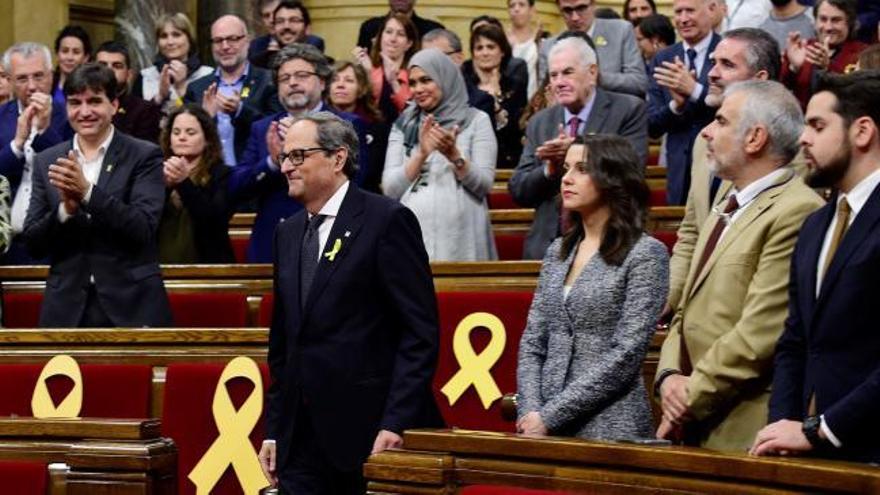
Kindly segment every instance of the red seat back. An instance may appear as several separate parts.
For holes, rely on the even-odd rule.
[[[667,193],[666,189],[650,189],[649,205],[650,207],[659,206],[667,206]]]
[[[43,293],[3,293],[3,326],[7,328],[35,328],[38,326],[40,310],[43,297]]]
[[[513,199],[511,195],[508,191],[491,191],[487,198],[489,209],[515,209],[520,207]]]
[[[108,365],[84,364],[79,366],[82,374],[83,400],[80,416],[85,417],[112,418],[150,418],[150,399],[152,383],[152,371],[149,365]],[[37,381],[43,368],[43,364],[8,364],[0,366],[0,416],[32,416],[31,402]],[[58,376],[47,379],[47,387],[56,404],[67,395],[72,385],[69,379]]]
[[[185,364],[171,364],[167,369],[162,418],[162,435],[173,439],[178,449],[178,495],[191,495],[196,493],[196,487],[187,477],[218,436],[218,430],[213,416],[212,407],[216,387],[226,364]],[[229,395],[236,408],[240,407],[252,392],[251,383],[246,379],[234,378],[226,383]],[[228,466],[217,485],[211,491],[211,495],[242,494],[242,489],[231,466]],[[265,433],[262,413],[249,438],[257,454]],[[269,387],[269,372],[266,364],[260,364],[264,393]]]
[[[205,292],[207,293],[169,293],[169,298],[175,326],[180,327],[247,327],[247,295],[242,293]]]
[[[671,231],[659,230],[657,231],[653,231],[651,235],[665,244],[667,248],[670,256],[677,241],[677,231]]]
[[[21,495],[46,495],[47,485],[48,472],[46,464],[42,462],[12,461],[0,461],[0,481],[2,481],[2,493]]]
[[[246,255],[247,249],[249,242],[249,237],[232,236],[230,240],[235,258],[236,262],[240,264],[246,263]]]
[[[515,423],[502,421],[499,400],[495,401],[486,411],[475,388],[471,385],[451,406],[449,398],[440,391],[460,368],[453,349],[453,338],[457,326],[465,317],[475,312],[485,312],[497,316],[505,325],[506,341],[503,353],[491,369],[491,373],[502,394],[516,392],[516,373],[518,349],[532,299],[532,292],[442,292],[437,294],[440,326],[440,355],[433,385],[435,398],[448,427],[496,431],[514,431]],[[475,352],[479,354],[489,343],[491,334],[485,328],[471,331],[470,340]]]
[[[272,321],[272,317],[274,297],[274,293],[268,293],[263,295],[260,304],[258,319],[258,326],[267,327],[271,326]]]
[[[494,237],[498,254],[499,260],[523,260],[524,244],[526,235],[523,233],[520,234],[514,233],[512,234],[495,234]]]

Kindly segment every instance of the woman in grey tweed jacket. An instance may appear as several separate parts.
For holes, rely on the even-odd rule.
[[[668,277],[668,254],[663,244],[643,232],[649,194],[636,153],[624,139],[614,136],[578,137],[568,150],[561,187],[562,205],[570,212],[571,226],[563,237],[554,241],[547,251],[525,330],[520,344],[518,368],[518,432],[533,435],[569,435],[592,439],[621,439],[653,436],[651,411],[642,377],[642,365],[667,293]]]

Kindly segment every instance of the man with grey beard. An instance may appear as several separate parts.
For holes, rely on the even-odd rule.
[[[322,100],[327,81],[333,70],[324,55],[311,45],[295,43],[282,49],[275,59],[274,71],[279,101],[284,110],[254,123],[251,128],[248,141],[239,164],[233,168],[229,185],[231,194],[239,200],[256,200],[256,216],[246,257],[248,263],[270,263],[272,259],[272,238],[274,230],[278,223],[301,209],[301,205],[288,196],[287,180],[281,172],[278,160],[287,131],[295,118],[321,111],[329,111],[352,123],[358,133],[360,150],[358,163],[363,164],[369,163],[366,151],[366,140],[363,121],[355,115],[336,111]],[[361,166],[353,180],[361,186],[367,174],[367,167]]]

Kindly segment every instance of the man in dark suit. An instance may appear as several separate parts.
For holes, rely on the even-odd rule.
[[[880,334],[877,322],[878,274],[880,270],[880,94],[880,73],[857,72],[848,76],[830,75],[820,81],[819,90],[809,102],[801,141],[810,171],[806,181],[813,187],[830,187],[837,190],[827,204],[803,222],[791,262],[788,313],[783,334],[777,345],[768,425],[758,433],[751,452],[760,455],[806,455],[880,463],[880,360]]]
[[[95,55],[95,61],[110,68],[114,73],[117,83],[117,98],[120,106],[113,118],[113,124],[115,128],[128,135],[158,144],[161,111],[158,106],[130,93],[130,83],[133,79],[133,72],[130,67],[130,56],[127,48],[123,43],[115,41],[109,41],[100,45]]]
[[[23,229],[32,188],[31,173],[35,154],[72,136],[63,104],[53,102],[51,97],[52,71],[51,55],[47,47],[39,43],[23,42],[10,47],[3,56],[3,63],[12,83],[15,98],[0,107],[0,174],[9,180],[12,194],[11,219],[13,239],[8,252],[3,257],[3,264],[34,264],[38,261],[28,255],[23,245],[16,238]]]
[[[268,263],[272,261],[271,241],[274,230],[280,221],[298,211],[302,206],[287,194],[287,183],[280,170],[280,164],[277,160],[285,136],[293,118],[324,110],[334,111],[322,100],[326,83],[332,71],[328,61],[318,50],[309,45],[295,43],[278,52],[275,79],[278,89],[278,98],[284,110],[259,120],[252,125],[242,159],[232,172],[229,185],[231,194],[244,200],[257,199],[257,215],[252,230],[247,253],[247,261],[253,263]],[[339,113],[344,118],[352,122],[360,138],[360,163],[367,164],[366,142],[363,122],[353,114]],[[369,172],[367,166],[360,166],[355,180],[357,184],[362,185]]]
[[[224,162],[229,166],[235,166],[242,157],[251,127],[255,121],[280,110],[276,90],[269,71],[252,66],[247,59],[247,45],[248,33],[246,23],[236,15],[226,15],[217,19],[211,26],[211,43],[213,56],[217,67],[214,73],[196,80],[189,84],[184,100],[201,106],[215,119],[223,151]]]
[[[267,35],[254,40],[250,47],[250,61],[256,66],[270,70],[274,65],[273,60],[277,53],[286,46],[295,43],[302,43],[312,45],[322,53],[325,47],[324,40],[320,37],[308,33],[310,25],[310,17],[308,9],[298,0],[285,0],[277,3],[272,15],[271,35]]]
[[[715,108],[706,105],[705,100],[709,90],[708,74],[712,66],[709,56],[714,50],[721,38],[712,31],[711,21],[713,12],[719,7],[714,0],[675,0],[673,4],[676,29],[683,41],[657,52],[649,71],[653,76],[648,94],[649,110],[649,133],[654,139],[666,135],[667,200],[670,205],[685,205],[690,183],[690,170],[693,144],[700,131],[714,118]]]
[[[171,324],[171,314],[158,263],[156,233],[165,197],[162,170],[162,153],[156,145],[127,136],[115,130],[110,121],[117,107],[116,92],[117,82],[111,70],[97,63],[90,63],[79,67],[67,78],[64,88],[68,115],[75,134],[73,139],[54,146],[37,155],[33,174],[34,188],[22,237],[34,257],[49,257],[50,265],[40,316],[40,327],[116,327],[167,326]]]
[[[268,477],[281,484],[282,494],[363,494],[365,486],[361,471],[367,455],[402,445],[402,434],[405,429],[440,425],[439,416],[430,390],[438,352],[437,311],[431,274],[418,220],[410,210],[393,200],[360,190],[351,180],[356,174],[358,141],[351,124],[325,111],[299,118],[287,132],[281,159],[290,194],[306,208],[279,225],[275,237],[275,298],[268,359],[273,381],[267,400],[267,437],[259,456]]]
[[[432,30],[445,28],[442,24],[438,22],[420,17],[414,11],[415,0],[389,0],[389,13],[381,16],[372,17],[361,24],[358,37],[357,46],[369,50],[372,46],[374,40],[379,31],[383,27],[385,18],[392,13],[397,13],[405,15],[410,18],[414,25],[420,38]]]
[[[634,96],[607,91],[596,87],[598,70],[595,53],[581,37],[571,37],[556,42],[549,55],[549,69],[550,83],[558,103],[535,114],[529,122],[526,131],[526,141],[522,156],[509,183],[509,189],[515,201],[522,206],[536,208],[535,218],[525,242],[524,257],[528,259],[541,259],[552,240],[560,234],[560,214],[557,200],[563,171],[562,166],[566,151],[576,135],[588,133],[603,133],[616,134],[629,140],[644,164],[647,154],[647,119],[645,102]]]

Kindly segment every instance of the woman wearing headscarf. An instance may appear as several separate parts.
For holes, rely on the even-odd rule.
[[[492,260],[497,258],[489,217],[486,197],[493,185],[497,150],[494,132],[488,115],[469,106],[466,86],[460,71],[447,55],[436,49],[426,49],[415,54],[409,64],[409,79],[414,99],[394,123],[390,136],[383,175],[383,190],[386,195],[398,199],[415,213],[420,223],[425,244],[431,260],[456,261],[473,261]]]

